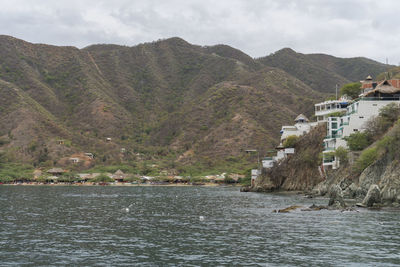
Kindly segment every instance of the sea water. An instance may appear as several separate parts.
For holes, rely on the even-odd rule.
[[[22,266],[26,265],[49,266],[200,266],[378,266],[394,266],[400,264],[400,212],[393,210],[376,211],[364,209],[348,212],[322,210],[318,211],[297,211],[289,213],[275,213],[271,211],[293,205],[305,206],[327,204],[327,199],[307,199],[299,195],[244,193],[233,187],[170,187],[58,186],[0,186],[0,266]]]

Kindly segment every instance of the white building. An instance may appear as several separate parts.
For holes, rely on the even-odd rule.
[[[262,172],[258,169],[252,169],[251,172],[251,185],[254,186],[255,182],[255,181],[257,178],[261,173]]]
[[[365,131],[367,126],[366,122],[370,120],[373,117],[378,116],[381,108],[391,103],[396,103],[400,104],[400,88],[393,87],[388,81],[384,81],[373,89],[369,90],[362,94],[359,100],[347,106],[346,113],[343,117],[331,117],[327,118],[327,135],[324,140],[323,163],[323,167],[331,167],[334,169],[339,167],[339,161],[331,154],[339,147],[348,148],[347,143],[343,138],[347,137],[356,132],[361,132]]]
[[[293,154],[295,153],[295,149],[293,148],[284,148],[282,144],[281,144],[275,149],[277,149],[276,156],[266,157],[262,160],[262,164],[263,168],[269,168],[273,167],[274,163],[286,158],[288,154]]]
[[[306,116],[302,114],[301,114],[297,116],[295,120],[294,119],[295,123],[293,126],[282,126],[282,128],[280,132],[281,134],[281,141],[283,141],[288,137],[292,135],[296,136],[300,136],[310,132],[311,129],[317,125],[317,123],[315,122],[310,122]]]
[[[347,107],[351,101],[346,98],[347,97],[343,97],[338,100],[330,100],[315,104],[315,115],[317,119],[317,122],[326,122],[328,119],[330,114],[338,112],[346,112]]]

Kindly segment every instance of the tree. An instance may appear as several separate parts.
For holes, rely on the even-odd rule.
[[[395,103],[391,103],[383,107],[379,110],[379,116],[387,120],[392,124],[399,118],[400,114],[400,106],[397,104]]]
[[[348,163],[348,150],[341,146],[339,147],[335,150],[335,157],[339,159],[341,163],[342,164],[344,165]]]
[[[356,132],[345,138],[350,149],[350,150],[354,151],[358,151],[362,150],[368,146],[369,144],[370,146],[370,141],[367,133],[357,132]]]
[[[290,148],[294,147],[297,142],[298,142],[299,138],[300,137],[293,135],[291,135],[287,137],[283,143],[283,146],[286,148]]]
[[[355,83],[350,83],[343,86],[340,90],[340,95],[346,95],[354,99],[358,98],[358,97],[361,92],[361,83],[357,82]]]
[[[378,140],[398,119],[400,115],[400,106],[394,103],[390,103],[380,109],[379,115],[372,118],[366,122],[366,132],[371,140],[374,141]]]
[[[113,182],[114,180],[105,174],[103,173],[101,174],[93,179],[92,178],[92,182]]]

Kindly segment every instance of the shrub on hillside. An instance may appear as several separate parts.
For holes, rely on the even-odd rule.
[[[392,124],[399,118],[400,114],[400,107],[398,104],[394,103],[391,103],[381,108],[379,112],[379,116],[385,119]]]
[[[346,84],[340,89],[340,94],[342,95],[346,95],[354,99],[358,98],[358,97],[361,92],[361,83],[357,82],[356,83],[352,83]]]
[[[348,150],[343,147],[338,147],[335,152],[335,157],[339,159],[340,163],[346,165],[348,162]]]
[[[366,169],[369,166],[377,159],[378,155],[378,151],[377,147],[372,147],[363,151],[359,158],[357,160],[354,167],[356,172],[360,173]]]
[[[394,103],[391,103],[381,108],[378,116],[371,118],[366,124],[366,132],[371,140],[375,141],[379,139],[398,119],[400,115],[400,106]]]
[[[105,174],[101,174],[90,181],[94,182],[113,182],[114,180]]]
[[[351,151],[360,151],[364,149],[369,145],[371,144],[368,134],[364,132],[356,132],[345,138],[349,147]]]
[[[286,148],[291,148],[295,146],[299,139],[299,137],[294,135],[290,135],[292,136],[288,136],[283,143],[283,146]]]

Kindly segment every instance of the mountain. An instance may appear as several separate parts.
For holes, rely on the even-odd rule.
[[[375,77],[379,74],[387,70],[389,66],[363,57],[351,58],[339,58],[328,55],[320,54],[304,54],[298,53],[289,48],[284,48],[266,57],[259,58],[257,61],[267,66],[272,66],[283,70],[302,81],[313,89],[317,91],[334,94],[336,84],[340,87],[347,83],[362,80],[368,75]]]
[[[350,72],[358,80],[380,68],[384,69],[382,64],[364,59],[341,59],[323,55],[303,55],[292,52],[278,51],[275,55],[255,60],[244,53],[227,45],[205,46],[193,45],[177,37],[131,47],[115,45],[92,45],[82,49],[34,44],[8,36],[0,36],[0,148],[11,161],[15,160],[44,165],[59,165],[62,159],[76,153],[90,152],[95,154],[95,163],[105,165],[127,163],[134,165],[138,163],[154,163],[165,169],[196,165],[200,169],[212,169],[219,166],[244,167],[249,161],[254,162],[254,157],[244,154],[246,149],[258,149],[262,155],[265,150],[273,148],[279,140],[279,131],[282,124],[291,124],[298,112],[313,116],[313,103],[325,99],[329,83],[350,81]],[[285,65],[280,66],[277,55],[286,54],[293,66],[302,65],[302,71],[313,75],[304,75],[285,69]],[[326,87],[314,86],[318,83],[323,84],[326,78]]]

